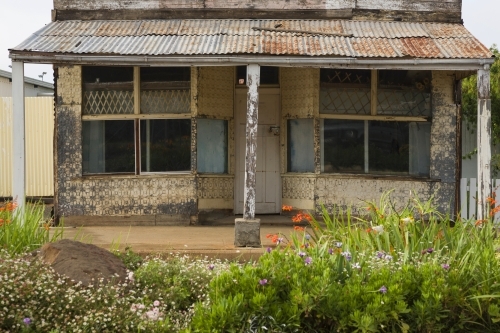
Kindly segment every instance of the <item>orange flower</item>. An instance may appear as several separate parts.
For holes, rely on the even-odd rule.
[[[293,207],[289,205],[283,205],[282,207],[282,211],[292,211],[292,209]]]
[[[367,228],[365,231],[368,233],[372,232],[374,230],[371,228]]]
[[[271,239],[271,240],[273,243],[277,243],[279,239],[279,238],[278,234],[268,234],[267,233],[266,238]]]
[[[485,221],[486,223],[486,220],[478,220],[475,222],[475,226],[478,227],[482,226]]]
[[[50,223],[44,223],[43,225],[45,230],[48,231],[50,227]]]
[[[0,227],[4,225],[4,224],[6,225],[10,224],[11,221],[9,220],[0,219]]]
[[[6,203],[4,207],[0,207],[0,211],[13,211],[17,206],[18,205],[14,202],[9,202],[7,203]]]
[[[312,220],[312,216],[308,214],[304,214],[303,217],[309,222],[313,221]]]
[[[298,226],[294,226],[294,230],[299,231],[304,231],[305,229],[305,228]]]

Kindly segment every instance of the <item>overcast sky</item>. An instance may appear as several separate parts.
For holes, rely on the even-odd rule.
[[[53,0],[0,0],[0,69],[6,70],[10,71],[9,65],[11,64],[7,49],[17,46],[19,44],[33,33],[41,28],[51,20],[51,10],[53,7]],[[465,27],[470,31],[485,45],[489,47],[493,44],[500,44],[500,29],[498,29],[500,16],[500,0],[463,0],[463,15]],[[52,65],[43,65],[25,64],[25,75],[34,78],[39,79],[43,72],[47,72],[43,79],[46,81],[53,82]]]

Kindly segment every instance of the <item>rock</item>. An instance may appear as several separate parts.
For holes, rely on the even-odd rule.
[[[52,267],[57,273],[77,282],[81,282],[85,286],[98,284],[98,280],[102,278],[104,283],[112,282],[113,283],[124,282],[127,275],[126,267],[118,257],[106,250],[93,245],[65,239],[56,242],[44,244],[35,256],[41,258],[44,262]]]

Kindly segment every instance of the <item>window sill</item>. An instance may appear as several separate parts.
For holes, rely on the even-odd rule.
[[[186,172],[179,173],[181,172],[171,173],[151,173],[138,175],[130,174],[93,174],[83,175],[80,177],[73,178],[76,179],[90,180],[93,179],[108,179],[112,178],[117,179],[136,179],[159,178],[190,178],[195,176],[190,171]]]
[[[441,182],[441,179],[432,179],[428,177],[423,177],[404,175],[392,175],[370,174],[360,174],[338,173],[323,173],[319,174],[311,173],[296,173],[288,172],[290,173],[281,174],[282,177],[294,177],[317,178],[325,178],[348,179],[356,179],[379,180],[404,181],[425,182]]]
[[[432,179],[428,177],[421,176],[399,175],[394,175],[372,174],[359,174],[337,173],[322,173],[317,176],[323,178],[328,178],[351,179],[358,179],[381,180],[404,181],[429,182],[441,182],[441,179]]]

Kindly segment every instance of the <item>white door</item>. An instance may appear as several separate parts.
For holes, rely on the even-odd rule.
[[[271,126],[279,126],[280,120],[279,116],[280,104],[280,98],[279,93],[275,90],[271,90],[267,92],[263,89],[259,89],[259,99],[257,143],[257,163],[256,186],[256,214],[272,214],[280,212],[280,196],[279,147],[279,140],[280,136],[275,134],[270,131]],[[246,90],[236,94],[236,156],[237,160],[236,164],[235,199],[235,214],[243,214],[245,164],[247,96]]]

